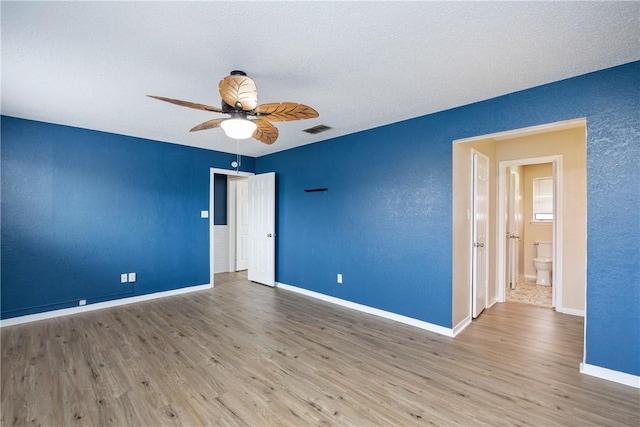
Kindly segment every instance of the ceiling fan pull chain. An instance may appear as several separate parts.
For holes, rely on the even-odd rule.
[[[241,167],[241,157],[239,153],[239,141],[240,140],[236,139],[236,162],[237,166],[236,168],[236,172],[238,172],[240,167]]]

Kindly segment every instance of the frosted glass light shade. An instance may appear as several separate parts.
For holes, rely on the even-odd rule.
[[[253,134],[257,126],[253,121],[245,119],[239,118],[233,118],[222,121],[220,125],[223,129],[227,136],[234,139],[245,139],[250,138]]]

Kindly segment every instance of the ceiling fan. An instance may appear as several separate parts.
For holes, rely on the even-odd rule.
[[[318,112],[307,105],[290,102],[257,104],[257,89],[254,81],[242,71],[231,71],[230,75],[222,79],[219,84],[219,90],[222,101],[222,108],[148,94],[149,97],[186,107],[231,115],[229,118],[219,118],[206,121],[192,128],[190,132],[222,127],[227,136],[236,139],[244,139],[252,137],[266,144],[273,144],[279,135],[278,129],[270,122],[300,120],[318,117]]]

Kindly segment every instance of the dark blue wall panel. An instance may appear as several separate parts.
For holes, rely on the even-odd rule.
[[[640,376],[640,187],[640,61],[630,64],[554,83],[466,106],[258,158],[256,172],[276,171],[278,175],[278,204],[277,281],[445,326],[452,327],[451,273],[452,263],[452,140],[566,120],[587,117],[587,149],[588,208],[587,217],[587,363]],[[304,193],[304,188],[328,187],[327,193]],[[344,274],[344,285],[336,284],[336,273]]]
[[[200,218],[200,211],[209,209],[210,167],[226,168],[236,155],[99,132],[2,116],[1,131],[2,142],[1,297],[2,317],[6,318],[78,305],[78,299],[87,299],[89,303],[209,283],[209,241],[208,220]],[[132,284],[120,284],[120,273],[137,272],[137,281]],[[255,163],[252,157],[241,162],[250,171]]]
[[[218,174],[214,174],[214,225],[227,225],[227,175]]]

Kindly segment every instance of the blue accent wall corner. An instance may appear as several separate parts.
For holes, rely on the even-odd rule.
[[[210,167],[223,168],[235,159],[235,155],[156,141],[2,116],[1,186],[1,297],[2,319],[75,306],[81,298],[91,303],[209,283],[209,221],[200,217],[201,210],[209,210],[209,185]],[[137,272],[136,283],[120,283],[120,273]],[[254,158],[244,158],[242,164],[247,172],[254,167]]]

